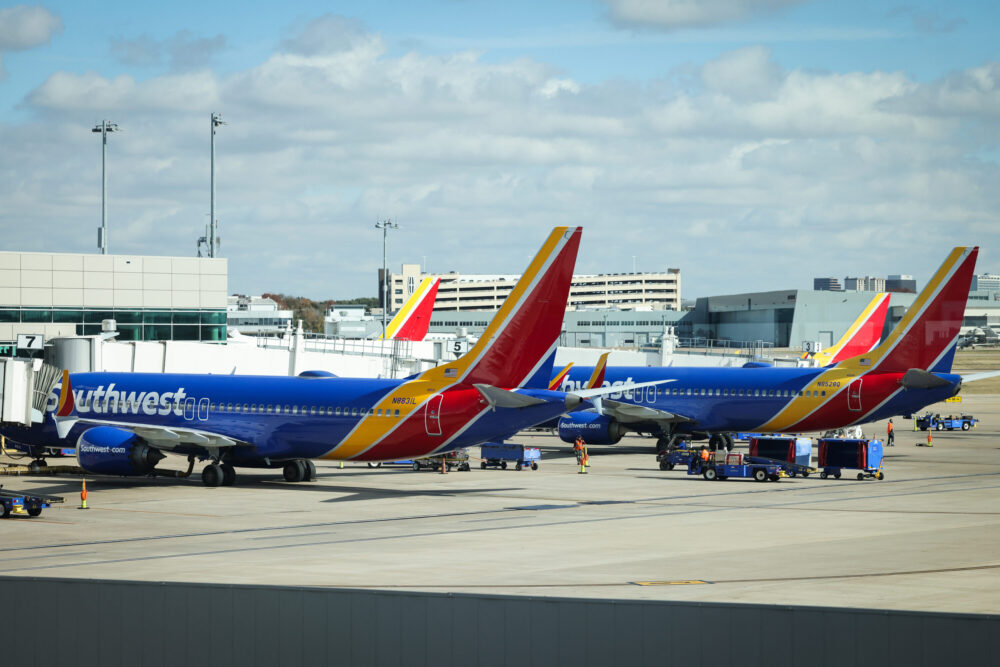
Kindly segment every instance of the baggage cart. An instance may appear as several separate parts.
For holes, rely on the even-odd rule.
[[[484,443],[481,447],[481,461],[480,465],[481,469],[492,468],[506,469],[509,462],[514,462],[516,471],[528,467],[537,471],[541,455],[539,448],[527,447],[521,444],[503,443]]]
[[[818,442],[818,466],[821,470],[820,477],[826,479],[831,476],[839,480],[844,470],[857,470],[857,479],[873,478],[879,480],[884,479],[883,464],[883,442],[875,439],[836,439],[820,438]]]
[[[749,442],[749,457],[752,462],[780,464],[789,476],[794,477],[801,474],[804,478],[817,471],[811,467],[812,451],[812,440],[808,438],[798,438],[790,436],[775,436],[773,437],[752,437]]]

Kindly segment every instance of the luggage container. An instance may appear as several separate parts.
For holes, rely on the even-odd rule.
[[[519,444],[495,443],[484,443],[481,447],[481,468],[496,467],[506,469],[509,461],[514,462],[516,471],[529,466],[533,470],[537,470],[540,459],[540,452],[538,448],[529,447]]]
[[[804,477],[808,477],[811,472],[816,472],[811,468],[812,450],[812,440],[808,438],[798,438],[790,436],[778,436],[774,437],[752,437],[749,442],[749,454],[750,460],[766,463],[780,463],[787,473],[793,477],[800,474]]]
[[[882,470],[883,460],[883,444],[881,440],[857,439],[831,439],[823,438],[818,440],[818,465],[822,470],[820,477],[825,479],[831,476],[839,479],[844,469],[858,470],[857,479],[862,480],[868,477],[880,480],[885,478]]]

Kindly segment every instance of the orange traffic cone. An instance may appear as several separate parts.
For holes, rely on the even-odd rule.
[[[926,446],[929,447],[933,447],[933,444],[932,433],[930,429],[928,429],[927,436],[927,441]]]
[[[86,482],[85,478],[82,482],[82,489],[80,495],[81,500],[81,504],[78,509],[84,510],[88,509],[87,504],[87,495]]]

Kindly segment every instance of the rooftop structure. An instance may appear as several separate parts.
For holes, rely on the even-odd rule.
[[[245,335],[278,334],[292,326],[293,310],[280,310],[278,304],[273,299],[259,296],[231,295],[227,300],[227,325],[231,329]]]
[[[106,255],[1,251],[0,256],[0,354],[13,354],[18,334],[39,335],[46,337],[100,334],[103,320],[116,320],[119,340],[164,340],[225,341],[228,268],[227,259],[167,257],[130,255]]]

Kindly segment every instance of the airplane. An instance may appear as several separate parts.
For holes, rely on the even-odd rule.
[[[430,325],[431,317],[440,281],[440,278],[425,278],[388,324],[385,331],[378,338],[411,341],[422,341],[426,336]]]
[[[424,457],[485,442],[558,416],[588,399],[611,392],[605,389],[564,393],[547,389],[581,235],[580,227],[555,227],[477,343],[459,359],[403,379],[342,378],[319,372],[307,372],[295,377],[101,372],[63,374],[62,382],[51,391],[44,421],[29,428],[9,427],[0,430],[10,440],[28,446],[76,445],[79,466],[91,473],[130,476],[172,473],[155,469],[169,452],[188,456],[190,474],[196,458],[211,460],[200,473],[205,486],[233,485],[237,467],[281,468],[287,482],[308,481],[316,476],[312,459],[384,461]]]
[[[817,366],[833,365],[849,358],[870,352],[880,343],[890,300],[890,293],[877,293],[858,317],[848,328],[838,342],[829,348],[818,352],[805,352],[803,359],[812,359]]]
[[[795,432],[829,430],[914,413],[926,406],[958,394],[964,378],[950,371],[979,247],[954,249],[887,339],[868,351],[819,368],[766,367],[757,369],[682,367],[608,367],[603,386],[621,390],[605,398],[595,397],[593,410],[580,409],[559,420],[559,437],[569,443],[580,433],[589,444],[615,444],[628,430],[657,436],[657,449],[670,448],[678,438],[708,439],[711,449],[733,448],[732,431]],[[575,366],[559,386],[565,392],[585,385],[594,370]],[[630,390],[626,386],[656,380],[672,380],[669,386]],[[998,374],[993,372],[964,377],[967,383]]]

